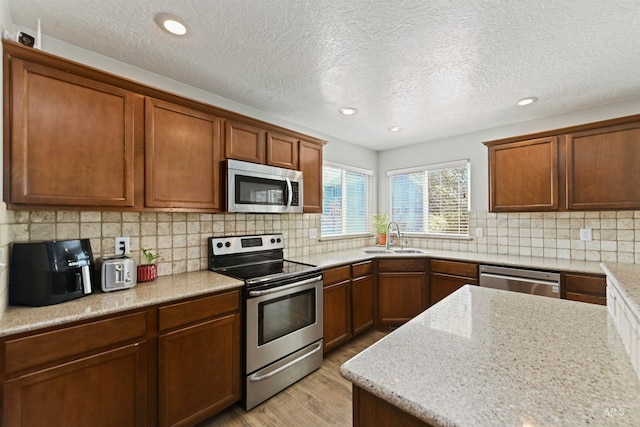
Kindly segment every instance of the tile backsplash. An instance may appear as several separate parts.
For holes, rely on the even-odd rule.
[[[523,213],[492,213],[485,211],[471,211],[470,216],[470,239],[450,239],[410,238],[410,243],[423,248],[484,253],[579,260],[630,263],[640,263],[640,211],[607,211]],[[580,241],[580,230],[584,228],[591,229],[592,241]],[[482,237],[475,237],[476,228],[482,229]]]
[[[0,314],[7,304],[7,262],[10,242],[19,241],[89,238],[95,257],[114,254],[114,237],[130,236],[131,255],[137,262],[141,261],[141,247],[158,250],[163,258],[158,263],[159,276],[207,269],[207,238],[211,236],[238,235],[280,232],[285,236],[285,254],[288,258],[358,248],[375,244],[374,236],[364,236],[345,239],[329,239],[309,238],[309,230],[315,228],[320,235],[320,214],[224,214],[46,211],[10,211],[3,202],[0,207]],[[486,211],[471,211],[470,216],[470,239],[458,239],[409,237],[410,246],[430,249],[611,262],[640,263],[640,211],[563,212],[555,213],[490,213]],[[591,228],[593,241],[580,241],[580,228]],[[482,237],[474,237],[477,228],[482,229]]]
[[[0,271],[0,314],[4,311],[8,300],[7,291],[8,276],[7,263],[10,242],[19,241],[89,238],[94,256],[114,255],[115,237],[130,236],[131,257],[141,263],[141,248],[158,250],[162,257],[158,263],[158,275],[168,275],[207,269],[207,238],[213,236],[273,233],[283,233],[285,240],[285,256],[291,257],[357,248],[372,244],[372,237],[361,237],[349,239],[321,241],[317,238],[309,239],[309,229],[315,228],[320,235],[320,214],[221,214],[173,213],[86,212],[74,211],[10,211],[3,202],[0,214],[0,246],[4,263]]]

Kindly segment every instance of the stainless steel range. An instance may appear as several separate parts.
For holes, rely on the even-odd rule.
[[[323,288],[322,271],[319,267],[285,260],[283,256],[284,239],[282,234],[259,235],[209,238],[209,270],[243,280],[245,284],[244,297],[245,304],[244,369],[245,380],[243,398],[244,408],[249,410],[320,367],[322,363],[323,333]]]

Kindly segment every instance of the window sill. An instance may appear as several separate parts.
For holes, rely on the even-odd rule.
[[[368,233],[365,233],[361,234],[352,234],[348,235],[330,236],[322,236],[317,240],[320,241],[328,241],[343,240],[361,238],[370,238],[375,236],[374,234]]]
[[[403,235],[409,238],[428,239],[435,239],[458,240],[465,240],[470,241],[474,239],[470,236],[454,236],[438,234],[419,234],[403,233]]]

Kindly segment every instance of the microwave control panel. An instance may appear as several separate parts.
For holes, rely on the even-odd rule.
[[[299,206],[299,183],[297,182],[293,182],[291,183],[292,187],[292,200],[291,205],[294,206]]]

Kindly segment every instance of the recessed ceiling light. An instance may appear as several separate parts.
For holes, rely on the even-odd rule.
[[[388,131],[393,132],[398,132],[402,130],[402,128],[398,126],[393,126],[388,129]]]
[[[344,107],[339,110],[341,114],[346,115],[352,115],[356,114],[358,110],[356,108],[352,107]]]
[[[536,102],[539,99],[536,97],[528,97],[520,100],[519,100],[517,104],[520,106],[524,106],[529,105]]]
[[[181,19],[173,15],[166,13],[160,13],[155,16],[155,21],[157,25],[164,30],[172,34],[177,35],[185,35],[187,32],[187,26],[183,23]]]

